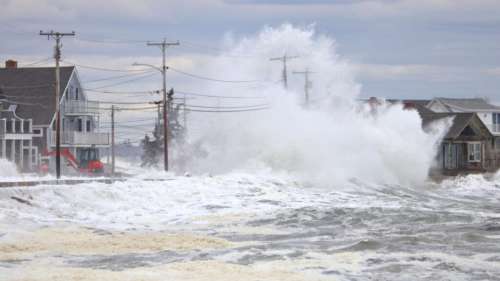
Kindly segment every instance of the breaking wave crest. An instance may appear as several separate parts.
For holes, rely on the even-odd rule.
[[[401,105],[381,105],[376,113],[368,106],[359,105],[360,85],[356,83],[349,62],[337,55],[333,38],[316,34],[314,27],[300,28],[287,24],[275,28],[266,27],[259,34],[237,40],[229,40],[227,53],[216,59],[206,71],[214,76],[233,78],[249,77],[263,82],[256,87],[223,85],[213,83],[202,86],[210,93],[223,93],[230,96],[261,96],[269,104],[270,110],[221,116],[217,114],[211,116],[205,115],[197,119],[196,133],[191,135],[191,142],[198,145],[199,154],[188,163],[187,168],[198,172],[223,173],[239,169],[270,169],[274,171],[286,171],[305,180],[328,185],[345,183],[353,178],[369,182],[406,184],[423,183],[434,158],[436,146],[444,129],[444,125],[431,135],[423,132],[420,118],[416,112],[404,110]],[[281,65],[275,64],[268,59],[286,54],[299,56],[288,62],[289,72],[308,68],[315,72],[310,77],[315,82],[311,92],[309,105],[305,107],[303,77],[290,79],[287,91],[280,81],[275,82],[281,76]],[[252,54],[256,59],[242,61],[238,66],[229,62],[225,57],[243,53]],[[237,103],[224,100],[225,105],[242,105]],[[213,105],[221,105],[220,99]]]

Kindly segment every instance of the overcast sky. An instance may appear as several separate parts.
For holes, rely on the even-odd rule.
[[[190,62],[195,65],[197,59],[216,54],[218,48],[226,35],[231,34],[238,37],[256,33],[266,25],[276,26],[286,22],[301,26],[313,24],[318,32],[335,38],[339,54],[350,61],[357,71],[356,79],[362,86],[362,97],[377,96],[392,98],[430,98],[434,96],[459,97],[487,97],[496,102],[500,101],[500,0],[308,0],[143,0],[139,1],[103,0],[70,1],[64,0],[0,0],[0,60],[15,58],[21,65],[50,57],[54,43],[36,34],[41,30],[76,31],[80,40],[65,39],[63,51],[65,58],[76,60],[81,64],[123,67],[139,60],[150,62],[157,60],[160,53],[157,49],[145,47],[143,43],[132,41],[157,40],[164,37],[182,42],[180,47],[172,48],[169,59]],[[117,45],[87,41],[120,41]]]

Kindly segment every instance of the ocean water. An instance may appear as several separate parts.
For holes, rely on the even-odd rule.
[[[337,190],[307,186],[285,174],[259,173],[233,173],[216,176],[197,176],[187,177],[155,172],[112,184],[93,183],[70,186],[43,186],[0,189],[0,280],[200,280],[369,280],[500,280],[500,179],[472,176],[446,181],[440,184],[428,183],[422,186],[409,186],[368,184],[354,180]],[[28,203],[19,202],[11,197],[26,199]]]

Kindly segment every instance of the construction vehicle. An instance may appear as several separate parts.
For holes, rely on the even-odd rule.
[[[102,174],[104,171],[104,164],[100,161],[99,156],[99,152],[97,148],[82,148],[77,151],[80,161],[74,156],[68,148],[64,148],[60,150],[61,158],[66,160],[66,164],[71,167],[80,174],[95,175]],[[56,156],[56,151],[55,150],[51,151],[46,151],[42,154],[45,156]],[[41,172],[48,172],[48,164],[44,163],[40,168]]]

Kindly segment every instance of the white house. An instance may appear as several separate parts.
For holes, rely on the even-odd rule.
[[[53,154],[55,147],[55,67],[47,67],[17,68],[17,62],[11,60],[6,62],[6,68],[0,68],[0,94],[2,98],[0,101],[4,110],[10,108],[14,115],[20,119],[31,120],[32,138],[32,145],[36,147],[36,155],[33,159],[31,165],[37,165],[44,162],[53,166],[54,159]],[[67,157],[69,162],[73,156],[79,164],[88,160],[89,153],[97,157],[100,148],[109,147],[110,141],[108,132],[99,132],[99,103],[88,100],[85,92],[81,86],[77,71],[74,66],[60,68],[60,88],[61,136],[61,146],[71,157]]]

